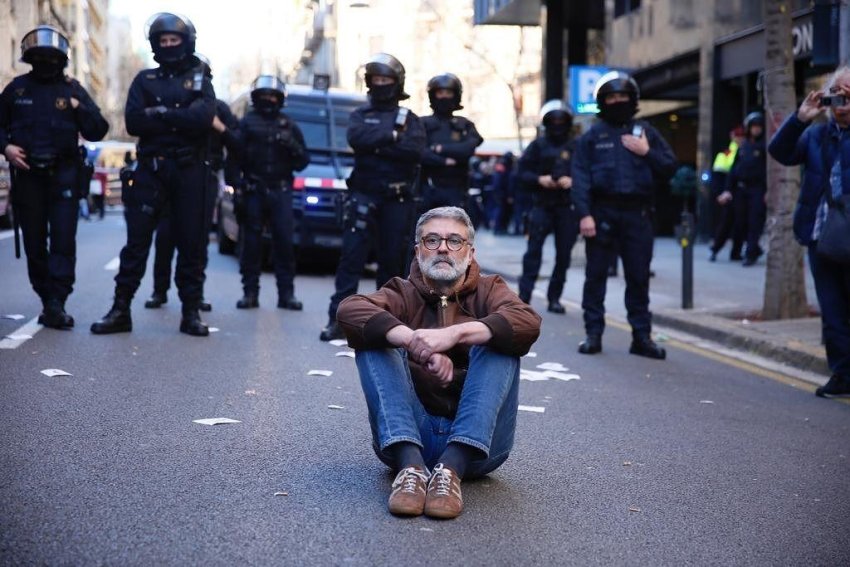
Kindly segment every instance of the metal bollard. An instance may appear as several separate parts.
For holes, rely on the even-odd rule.
[[[695,223],[693,214],[687,211],[683,211],[680,218],[680,224],[676,225],[675,233],[682,249],[682,309],[693,309],[693,241],[695,234]]]

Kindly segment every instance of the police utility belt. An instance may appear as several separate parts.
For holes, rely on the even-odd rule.
[[[72,163],[76,160],[74,156],[62,156],[54,154],[38,154],[32,153],[27,156],[26,161],[30,168],[31,173],[39,175],[52,175],[59,166]]]
[[[413,183],[407,181],[389,182],[374,181],[365,183],[358,182],[349,184],[350,189],[369,196],[387,198],[395,198],[399,199],[413,197]]]
[[[195,164],[200,162],[202,158],[202,153],[199,149],[192,147],[182,147],[180,148],[170,148],[157,151],[150,151],[139,155],[139,162],[149,166],[156,172],[159,167],[159,162],[167,160],[172,160],[176,162],[178,166],[184,167]]]

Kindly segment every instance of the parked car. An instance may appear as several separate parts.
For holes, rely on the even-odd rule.
[[[310,160],[308,167],[296,173],[293,185],[294,241],[299,260],[333,261],[337,258],[342,245],[342,229],[339,211],[347,189],[346,180],[354,164],[354,155],[346,140],[346,133],[351,112],[366,102],[366,96],[332,89],[321,90],[301,85],[288,85],[284,111],[302,130]],[[225,254],[235,253],[238,249],[239,227],[233,208],[234,189],[222,183],[216,210],[219,251]],[[243,117],[250,104],[250,96],[246,93],[231,105],[236,118]],[[266,233],[266,243],[270,240]]]

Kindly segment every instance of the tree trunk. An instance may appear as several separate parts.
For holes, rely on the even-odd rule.
[[[792,214],[800,189],[800,175],[798,167],[786,168],[768,156],[767,163],[767,231],[769,244],[762,316],[766,319],[781,319],[807,316],[808,310],[804,275],[803,248],[795,242],[792,227]],[[796,107],[792,45],[792,27],[791,8],[789,0],[764,0],[765,43],[766,48],[762,87],[765,101],[766,134],[768,141],[783,121]]]

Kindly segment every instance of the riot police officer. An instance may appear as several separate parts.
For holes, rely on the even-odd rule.
[[[17,77],[0,93],[0,146],[11,165],[14,216],[22,231],[31,285],[42,301],[43,309],[38,322],[51,328],[68,329],[74,326],[74,320],[65,310],[65,303],[73,288],[75,274],[78,203],[90,180],[83,177],[78,146],[78,135],[90,141],[102,140],[110,127],[98,108],[81,84],[63,74],[68,62],[69,41],[57,29],[41,24],[23,37],[21,44],[22,61],[33,66],[29,73]]]
[[[113,305],[107,315],[92,325],[91,330],[95,335],[132,331],[130,305],[144,274],[153,234],[164,210],[168,207],[178,253],[175,278],[182,306],[181,332],[194,336],[208,336],[209,330],[200,317],[199,309],[203,292],[205,251],[207,244],[207,212],[211,206],[207,201],[207,171],[206,160],[208,139],[215,112],[215,93],[201,63],[194,55],[196,31],[189,19],[170,13],[158,13],[151,18],[147,36],[159,67],[139,72],[131,84],[125,109],[125,120],[128,133],[139,137],[137,152],[138,164],[131,189],[123,195],[127,228],[127,242],[121,252]]]
[[[586,239],[587,262],[582,304],[587,338],[579,346],[579,353],[592,354],[602,351],[601,337],[604,329],[604,303],[610,258],[616,245],[622,260],[626,284],[625,303],[633,338],[629,353],[657,359],[666,358],[666,351],[651,339],[651,314],[649,310],[649,285],[653,240],[652,213],[653,193],[656,182],[666,182],[676,170],[676,159],[669,145],[653,127],[644,121],[632,119],[637,111],[639,92],[636,82],[626,73],[613,71],[602,76],[597,83],[595,93],[600,119],[577,141],[572,166],[573,200],[580,222],[580,232]]]
[[[352,112],[346,137],[355,154],[355,165],[347,182],[350,191],[345,205],[343,247],[335,278],[335,292],[331,298],[329,309],[329,322],[320,335],[320,340],[327,341],[344,336],[336,321],[337,308],[342,299],[356,293],[361,272],[373,247],[379,265],[375,284],[380,287],[394,276],[405,276],[415,220],[415,185],[419,166],[426,142],[425,131],[419,118],[405,107],[399,106],[399,102],[410,97],[404,90],[405,69],[393,55],[378,53],[365,64],[365,77],[370,102]]]
[[[427,145],[422,158],[423,197],[423,210],[429,210],[436,207],[449,206],[466,207],[469,187],[469,162],[475,150],[483,141],[472,122],[466,118],[452,115],[455,111],[461,109],[462,83],[454,74],[446,73],[431,78],[426,86],[433,114],[422,118],[422,123],[426,133]]]
[[[571,169],[573,146],[571,134],[573,119],[572,111],[566,103],[560,100],[550,100],[542,107],[541,112],[544,135],[537,138],[527,147],[519,162],[519,175],[525,190],[532,194],[533,205],[528,218],[528,241],[527,250],[523,258],[523,272],[519,282],[519,297],[528,304],[542,263],[542,250],[546,237],[554,232],[556,256],[554,266],[547,290],[548,312],[564,314],[565,310],[560,300],[571,258],[571,252],[578,236],[578,223],[571,197],[572,182]]]
[[[759,243],[766,219],[766,144],[764,134],[764,115],[760,112],[751,112],[745,117],[744,126],[746,136],[738,150],[728,178],[728,189],[733,195],[732,203],[734,207],[735,229],[734,233],[737,241],[746,241],[743,266],[753,266],[763,253]]]
[[[225,147],[229,153],[235,151],[237,122],[225,101],[216,99],[216,109],[208,144],[208,186],[207,203],[214,203],[218,195],[219,177],[224,169],[225,182],[232,186],[233,182],[232,167],[225,170]],[[149,309],[158,308],[167,302],[167,291],[170,287],[172,262],[176,246],[173,236],[169,207],[165,207],[156,231],[155,242],[155,254],[153,268],[153,293],[143,306]],[[213,80],[210,61],[200,53],[195,54],[202,64],[207,78]],[[213,207],[208,207],[206,231],[211,229],[213,217]],[[208,312],[212,310],[211,304],[203,298],[199,306],[200,310]],[[204,270],[208,262],[207,249],[205,245]]]
[[[244,295],[235,305],[241,309],[259,307],[259,279],[261,268],[261,236],[264,223],[268,219],[273,242],[273,260],[278,289],[278,308],[301,310],[303,305],[294,296],[295,259],[293,245],[293,223],[292,194],[293,172],[303,170],[310,163],[302,132],[292,119],[282,112],[285,100],[285,85],[277,76],[261,75],[254,80],[251,89],[252,108],[240,122],[240,162],[241,177],[236,186],[242,247],[240,266]]]

